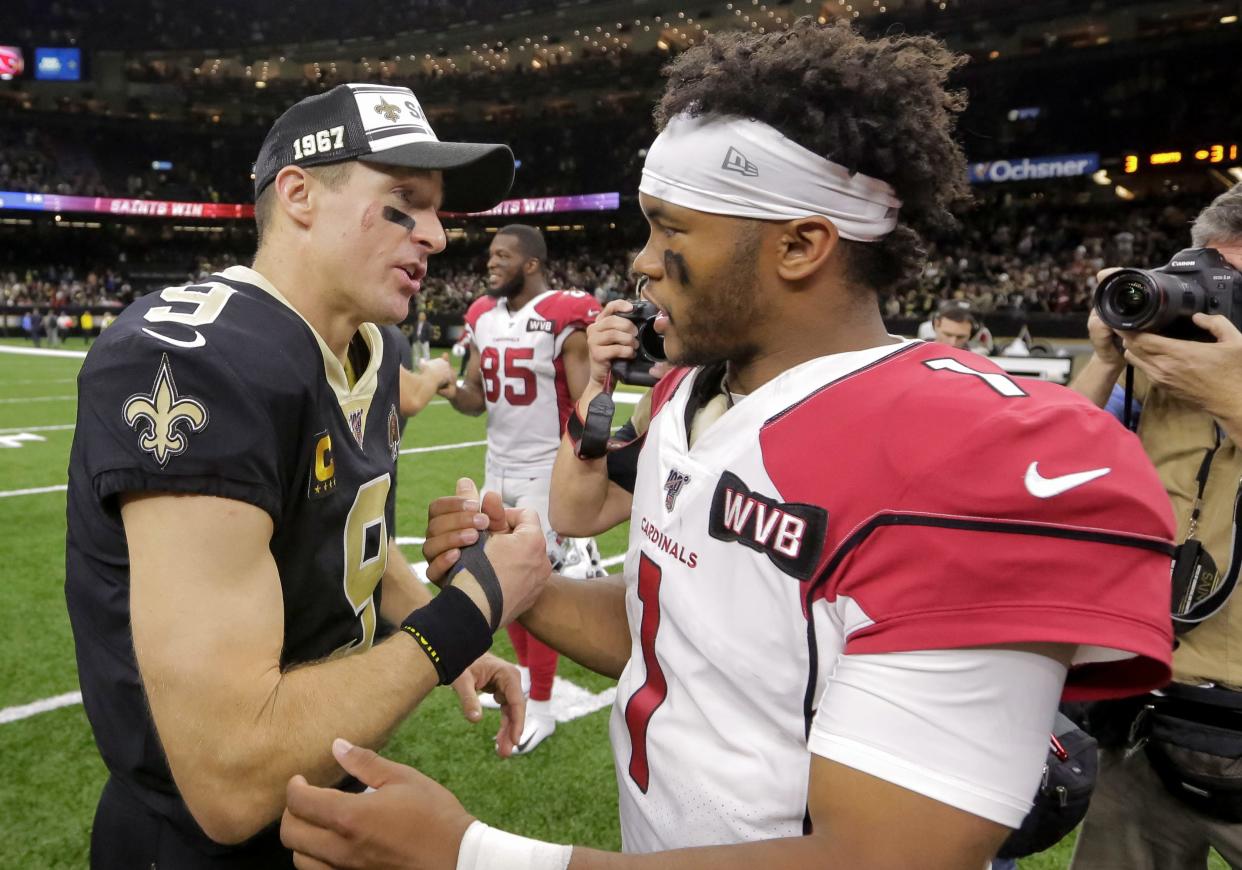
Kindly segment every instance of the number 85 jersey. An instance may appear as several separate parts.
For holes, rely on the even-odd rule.
[[[810,727],[818,709],[833,704],[831,674],[841,656],[1045,642],[1079,645],[1065,690],[1070,699],[1135,694],[1167,682],[1172,639],[1168,611],[1172,519],[1167,496],[1135,437],[1084,399],[1052,383],[1012,380],[984,358],[937,344],[908,342],[814,359],[780,374],[688,439],[697,406],[719,391],[702,369],[670,373],[654,390],[652,419],[639,457],[625,576],[632,655],[619,683],[611,724],[625,851],[641,852],[801,835],[807,811]]]
[[[303,319],[258,272],[235,266],[197,285],[164,290],[133,303],[93,346],[80,373],[78,418],[69,468],[66,596],[76,643],[85,706],[106,764],[152,807],[196,829],[176,794],[144,697],[130,633],[128,553],[118,498],[129,491],[219,496],[255,505],[270,515],[273,528],[270,549],[279,572],[285,619],[281,667],[368,648],[373,642],[393,514],[395,461],[398,449],[397,348],[384,346],[380,329],[365,323],[359,333],[370,358],[351,388],[342,365]],[[214,529],[202,528],[201,536],[211,540]]]
[[[507,299],[485,296],[476,300],[466,313],[466,327],[478,352],[487,410],[488,465],[506,470],[550,475],[564,426],[572,407],[562,356],[564,342],[573,331],[585,329],[600,312],[594,297],[580,291],[548,291],[533,298],[518,311],[510,311]]]

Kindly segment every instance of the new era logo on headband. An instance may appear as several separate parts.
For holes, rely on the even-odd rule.
[[[734,147],[729,147],[721,167],[724,170],[736,172],[748,177],[753,177],[758,176],[759,172],[757,166],[749,160]]]

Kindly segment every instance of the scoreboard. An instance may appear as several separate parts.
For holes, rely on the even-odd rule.
[[[1171,167],[1191,167],[1195,165],[1236,164],[1239,156],[1239,145],[1235,142],[1207,144],[1194,149],[1136,153],[1128,153],[1122,156],[1123,169],[1126,174],[1135,174],[1141,171]]]

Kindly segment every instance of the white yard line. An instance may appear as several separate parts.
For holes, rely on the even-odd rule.
[[[413,448],[399,451],[402,455],[445,451],[485,445],[487,441],[472,441],[453,444]],[[5,491],[0,491],[0,498],[41,494],[68,490],[66,484],[53,486]],[[16,432],[35,431],[35,428],[11,430]],[[61,428],[59,427],[46,427],[50,428]]]
[[[445,451],[486,445],[486,440],[472,441],[453,444],[429,446],[403,449],[398,452],[402,455]]]
[[[558,722],[564,723],[591,714],[612,704],[616,693],[615,686],[594,694],[588,690],[560,677],[555,677],[554,684],[552,706],[553,713]],[[82,696],[78,690],[24,704],[0,709],[0,724],[15,722],[57,709],[82,703]],[[604,559],[601,564],[607,567],[621,562],[626,558],[622,555]],[[412,565],[419,577],[425,578],[425,561]],[[398,543],[422,543],[422,538],[398,538]]]
[[[73,430],[77,424],[59,424],[57,425],[51,425],[28,427],[20,427],[0,428],[0,434],[12,434],[30,432],[52,431]]]
[[[0,498],[42,494],[56,492],[62,492],[67,490],[67,484],[60,485],[7,491],[0,491]]]
[[[0,724],[12,722],[31,717],[35,715],[63,707],[78,704],[82,702],[81,692],[75,691],[22,705],[0,709]]]
[[[74,351],[12,346],[0,344],[0,353],[5,353],[19,355],[38,356],[60,358],[85,358],[87,351]]]
[[[8,404],[47,401],[60,401],[77,400],[77,394],[72,395],[46,396],[11,398],[0,399],[0,403]]]
[[[7,380],[2,383],[6,386],[15,385],[27,385],[57,383],[72,383],[76,382],[77,378],[62,378],[60,379],[33,379]]]

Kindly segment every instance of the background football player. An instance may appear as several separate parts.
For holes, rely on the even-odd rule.
[[[503,227],[496,234],[488,250],[488,294],[475,301],[466,312],[466,333],[473,348],[462,386],[444,391],[455,409],[472,416],[487,411],[487,449],[485,491],[499,492],[505,505],[534,509],[548,532],[548,551],[555,567],[568,575],[583,578],[603,574],[594,540],[560,538],[548,523],[548,494],[554,460],[568,413],[587,383],[589,372],[584,331],[600,309],[591,295],[578,291],[552,291],[546,277],[547,247],[537,227],[517,224]],[[513,754],[527,754],[555,731],[556,721],[550,704],[558,654],[515,623],[507,628],[529,691],[526,728]]]

